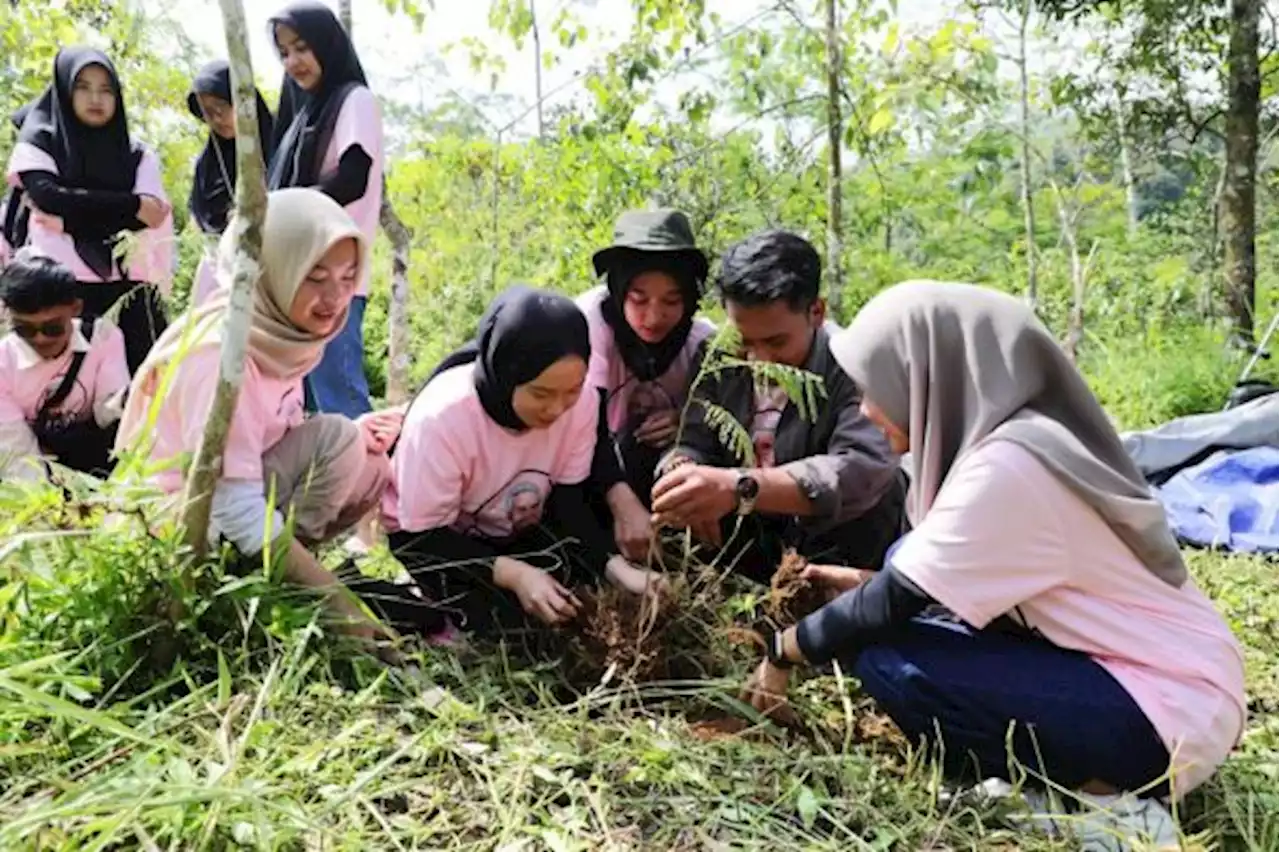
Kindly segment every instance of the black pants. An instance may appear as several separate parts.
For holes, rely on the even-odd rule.
[[[438,631],[448,619],[459,628],[481,634],[519,630],[532,626],[514,594],[495,585],[492,580],[492,557],[477,564],[433,548],[426,535],[400,531],[389,536],[392,553],[401,562],[423,594],[428,606],[383,604],[381,610],[395,625],[397,618],[390,609],[396,609],[403,623],[396,626],[426,632]],[[506,540],[482,539],[496,554],[513,557],[551,573],[565,587],[597,582],[605,566],[582,545],[582,525],[596,520],[576,512],[569,518],[557,507],[557,489],[551,489],[542,523]],[[377,608],[378,604],[366,595],[365,588],[378,595],[404,594],[381,585],[352,589]]]
[[[133,375],[146,357],[156,340],[168,326],[163,304],[157,289],[151,284],[123,281],[108,283],[81,283],[78,294],[83,302],[83,318],[101,318],[119,302],[119,311],[113,320],[123,334],[129,374]]]
[[[757,514],[743,518],[740,525],[736,516],[728,515],[720,524],[726,551],[720,564],[731,565],[736,572],[756,582],[768,585],[786,549],[793,548],[808,561],[823,564],[836,564],[879,571],[891,546],[905,531],[905,476],[900,476],[877,505],[856,519],[829,529],[819,529],[802,519]]]

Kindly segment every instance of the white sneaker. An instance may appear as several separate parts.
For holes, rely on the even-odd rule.
[[[1128,852],[1132,850],[1177,850],[1181,848],[1179,833],[1175,821],[1168,810],[1158,799],[1137,797],[1132,793],[1113,795],[1095,795],[1076,793],[1079,802],[1073,828],[1084,852]]]

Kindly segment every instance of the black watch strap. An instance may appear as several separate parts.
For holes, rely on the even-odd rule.
[[[779,631],[772,634],[767,645],[767,658],[770,663],[775,666],[782,669],[789,669],[793,668],[795,664],[786,657],[784,651],[783,632]]]

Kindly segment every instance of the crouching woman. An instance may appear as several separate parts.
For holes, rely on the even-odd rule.
[[[573,619],[581,607],[572,586],[604,576],[617,586],[639,594],[661,582],[657,575],[634,566],[616,552],[613,537],[599,523],[588,502],[587,481],[594,454],[600,405],[596,393],[584,393],[590,350],[587,321],[572,301],[556,293],[516,285],[497,297],[481,319],[477,337],[442,362],[409,408],[393,458],[394,480],[382,508],[393,551],[436,608],[435,619],[447,618],[457,627],[479,632],[524,626],[526,617],[553,626]],[[418,629],[439,627],[426,621]]]
[[[286,189],[269,194],[262,236],[262,272],[253,287],[248,348],[240,394],[231,421],[212,505],[211,536],[223,536],[246,555],[282,551],[286,580],[325,592],[328,606],[342,620],[343,631],[371,639],[378,630],[308,549],[351,526],[376,505],[389,478],[389,463],[382,449],[383,438],[365,421],[359,423],[336,415],[304,416],[302,380],[321,358],[326,342],[341,332],[368,253],[359,228],[335,201],[313,189]],[[219,373],[220,348],[228,316],[236,230],[234,226],[225,231],[218,252],[219,289],[204,305],[180,319],[161,337],[134,378],[116,449],[125,453],[145,432],[150,474],[165,493],[180,493],[184,483],[183,459],[195,453],[212,406]],[[288,518],[292,523],[292,538],[281,540]]]
[[[1208,778],[1233,748],[1245,719],[1242,655],[1229,628],[1189,575],[1162,512],[1085,382],[1029,308],[1011,296],[967,285],[912,281],[875,297],[831,346],[835,358],[864,391],[864,410],[898,453],[910,452],[913,478],[908,506],[915,529],[890,553],[883,570],[847,592],[775,638],[769,660],[761,664],[747,690],[756,706],[768,709],[787,684],[787,666],[838,659],[910,737],[942,744],[948,774],[1009,779],[1013,765],[1090,803],[1089,812],[1110,814],[1113,830],[1139,829],[1167,838],[1172,827],[1160,798],[1184,794]],[[918,617],[934,601],[959,617],[961,623]]]

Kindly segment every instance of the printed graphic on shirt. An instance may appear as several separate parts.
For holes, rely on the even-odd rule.
[[[629,397],[626,402],[628,431],[634,433],[651,415],[674,410],[677,406],[677,399],[658,381],[658,380],[647,382],[632,382]]]
[[[771,383],[759,384],[755,386],[754,401],[754,414],[751,426],[751,435],[756,458],[756,464],[760,467],[773,467],[776,462],[775,453],[776,431],[783,412],[789,401],[784,389]]]
[[[532,470],[525,470],[518,473],[473,513],[460,512],[455,528],[463,532],[485,538],[504,539],[528,530],[541,522],[547,498],[553,485],[547,472]]]

